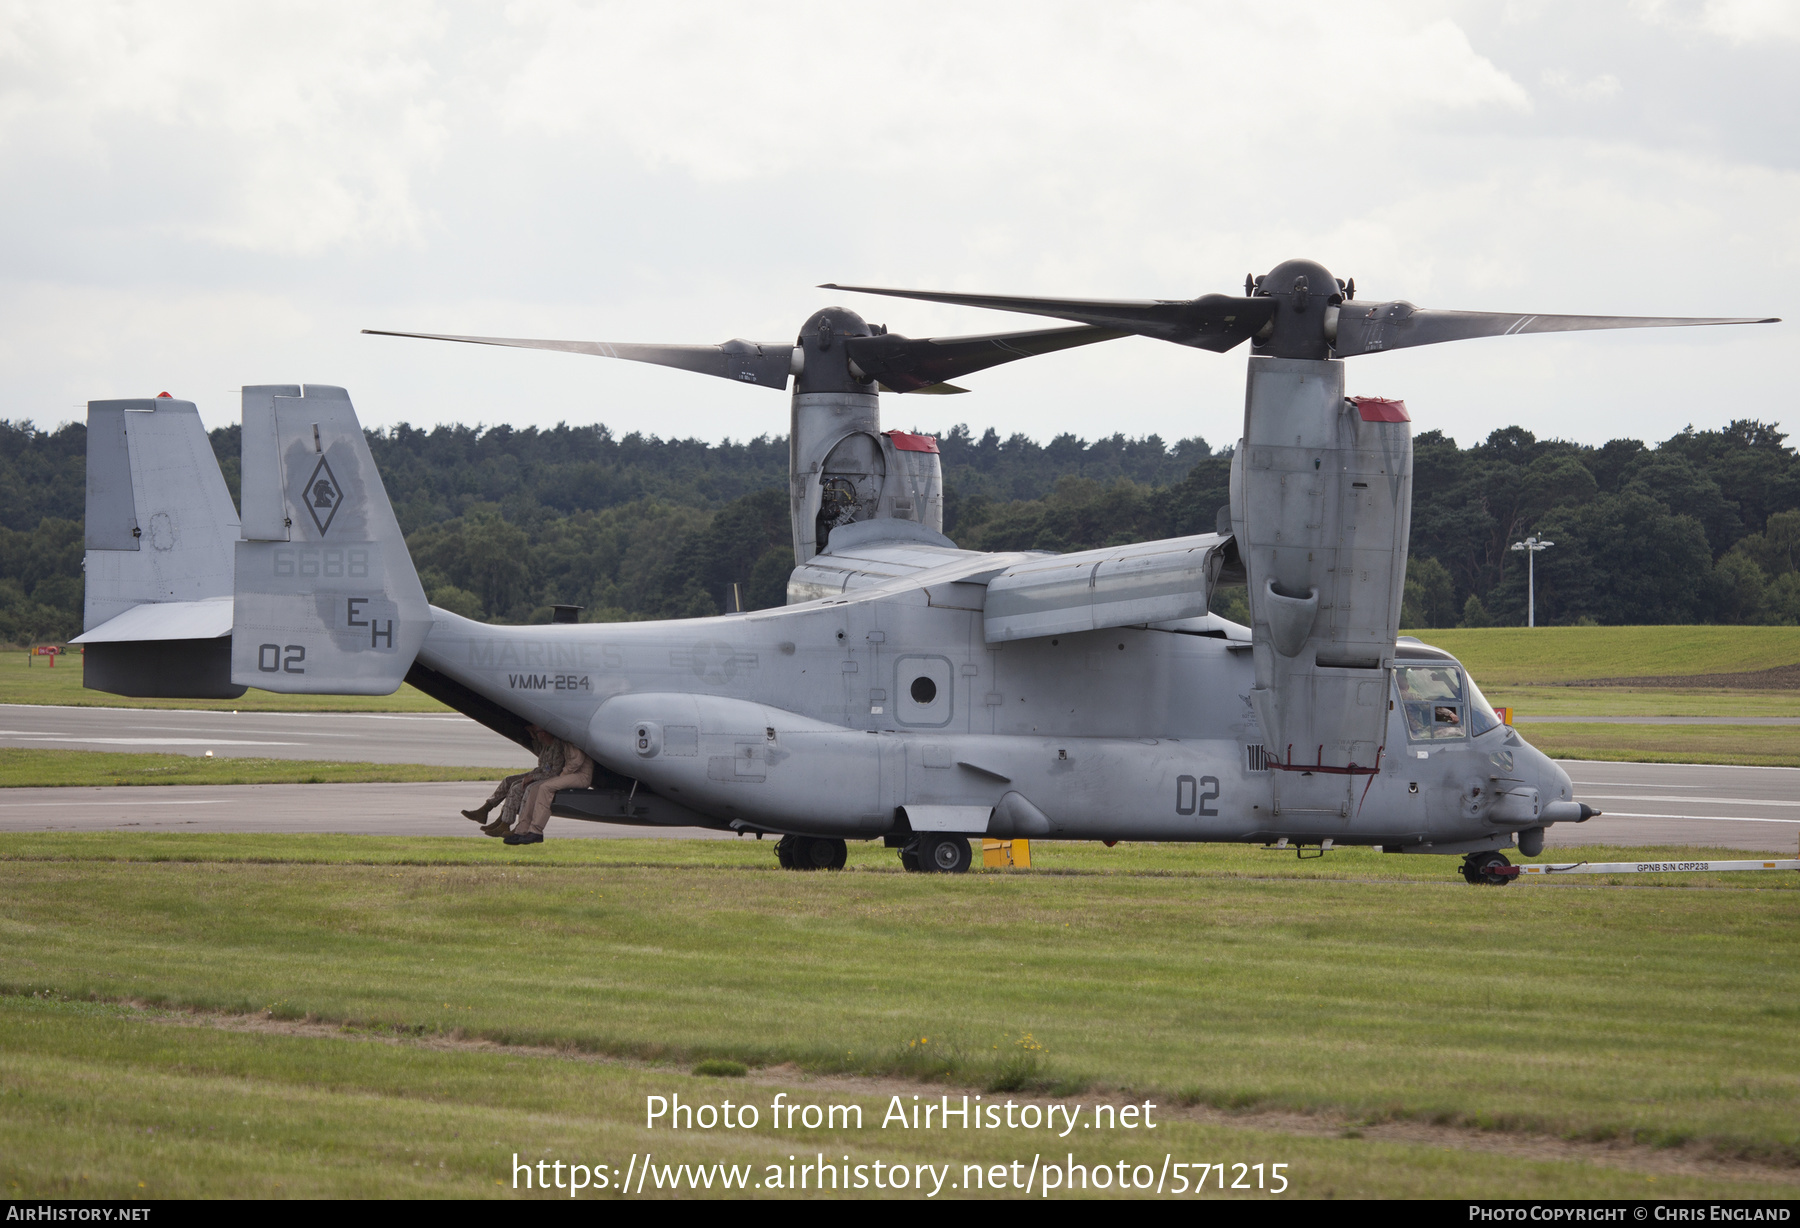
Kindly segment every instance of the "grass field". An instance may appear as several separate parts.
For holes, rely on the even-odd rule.
[[[1722,626],[1655,626],[1651,627],[1558,627],[1420,630],[1406,632],[1456,655],[1473,673],[1484,689],[1607,678],[1626,678],[1752,672],[1800,663],[1800,627]]]
[[[70,786],[334,783],[357,783],[477,780],[498,780],[515,769],[254,758],[212,758],[174,754],[97,752],[27,748],[0,748],[0,788]]]
[[[38,834],[0,836],[0,1179],[14,1195],[506,1193],[509,1156],[617,1163],[646,1150],[670,1161],[776,1161],[795,1154],[943,1161],[1061,1159],[1288,1161],[1296,1195],[1793,1196],[1800,1187],[1800,874],[1472,889],[1442,859],[1341,851],[1315,863],[1242,848],[1043,846],[1038,871],[905,876],[890,851],[858,845],[846,874],[782,874],[764,842],[570,841],[522,851],[457,839]],[[877,1128],[886,1097],[967,1089],[999,1100],[1005,1085],[1083,1100],[1126,1097],[1163,1105],[1156,1136],[1118,1131],[1055,1139],[1026,1130],[938,1134]],[[805,1100],[858,1099],[872,1109],[864,1131],[645,1133],[644,1093],[763,1100],[782,1088]],[[747,1082],[696,1079],[685,1072],[708,1057],[750,1065]],[[1588,856],[1677,856],[1680,850],[1589,851]]]
[[[230,711],[264,711],[429,712],[440,713],[452,710],[407,684],[392,696],[281,695],[252,688],[235,700],[176,700],[130,699],[83,687],[81,657],[73,652],[63,657],[55,667],[20,650],[0,651],[0,704],[35,704],[77,706]]]
[[[1489,686],[1476,677],[1485,695],[1497,706],[1512,706],[1518,714],[1536,715],[1633,716],[1677,716],[1800,717],[1800,690],[1731,690],[1727,689],[1536,686]]]
[[[1536,723],[1519,722],[1518,731],[1534,746],[1554,758],[1642,762],[1659,762],[1800,767],[1800,726],[1654,726],[1626,724],[1588,724]]]

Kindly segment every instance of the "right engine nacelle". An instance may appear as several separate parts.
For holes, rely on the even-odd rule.
[[[1256,680],[1250,696],[1272,755],[1286,767],[1371,768],[1385,739],[1388,686],[1405,577],[1412,473],[1410,425],[1399,402],[1346,400],[1341,361],[1251,357],[1244,436],[1233,459],[1231,509],[1234,531],[1248,575]]]

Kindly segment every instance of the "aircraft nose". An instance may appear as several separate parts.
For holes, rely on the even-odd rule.
[[[1566,770],[1555,761],[1543,757],[1543,784],[1540,788],[1540,796],[1546,799],[1541,810],[1541,816],[1547,823],[1568,822],[1583,822],[1602,813],[1597,809],[1575,800],[1573,782]]]

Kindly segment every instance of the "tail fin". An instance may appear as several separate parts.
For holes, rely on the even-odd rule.
[[[230,682],[230,634],[234,543],[239,534],[238,517],[194,404],[164,396],[156,398],[89,402],[88,413],[84,633],[75,641],[84,647],[86,687],[136,697],[234,698],[244,691]]]
[[[311,385],[243,388],[242,479],[245,518],[236,556],[231,678],[234,683],[285,693],[390,694],[399,687],[430,627],[429,607],[349,397],[342,388]]]

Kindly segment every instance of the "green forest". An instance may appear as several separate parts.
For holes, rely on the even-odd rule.
[[[1530,532],[1555,543],[1537,562],[1538,618],[1550,624],[1795,623],[1800,620],[1800,458],[1772,424],[1740,419],[1719,431],[1686,431],[1655,445],[1625,439],[1590,448],[1505,427],[1468,449],[1434,430],[1415,438],[1415,496],[1404,625],[1418,628],[1523,624],[1526,601],[1525,559],[1508,546]],[[721,612],[730,584],[740,584],[751,608],[781,604],[792,559],[785,490],[786,440],[775,436],[713,444],[563,425],[548,429],[399,426],[368,437],[426,588],[434,604],[472,617],[515,623],[548,621],[552,603],[579,604],[587,621],[701,616]],[[1057,437],[1046,443],[959,426],[939,438],[946,485],[946,532],[967,548],[1069,550],[1210,531],[1227,496],[1230,449],[1213,450],[1203,439]],[[0,421],[0,641],[18,644],[64,640],[80,631],[85,428],[77,423],[50,430]],[[238,432],[234,425],[210,434],[228,484],[237,497]],[[1227,616],[1243,617],[1242,591],[1225,590],[1214,605]]]

